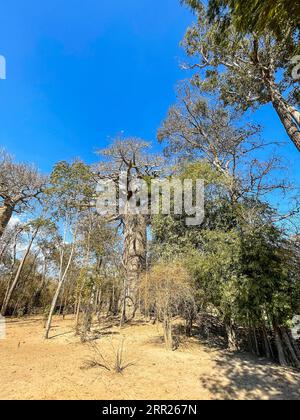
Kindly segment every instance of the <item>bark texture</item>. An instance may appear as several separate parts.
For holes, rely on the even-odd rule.
[[[226,319],[225,324],[226,331],[227,335],[228,343],[228,349],[231,351],[238,351],[239,348],[236,335],[235,328],[233,324],[231,319]]]
[[[0,207],[0,239],[3,235],[4,231],[8,224],[12,216],[13,212],[13,207],[9,205],[5,204],[4,205]]]
[[[300,150],[300,127],[297,123],[295,118],[293,118],[293,115],[285,105],[281,103],[277,100],[275,100],[274,102],[273,100],[273,105],[281,121],[285,128],[288,135],[291,139],[295,145],[298,150],[299,152]]]
[[[123,263],[125,271],[124,300],[123,316],[127,320],[134,318],[136,312],[139,304],[139,290],[141,273],[145,270],[146,266],[147,238],[147,224],[145,216],[141,215],[126,215],[124,221],[124,244]]]

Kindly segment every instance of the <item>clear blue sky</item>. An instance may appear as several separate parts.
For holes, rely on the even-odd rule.
[[[89,162],[96,160],[94,153],[95,148],[105,146],[110,138],[122,131],[127,135],[133,135],[155,141],[156,131],[166,114],[168,107],[175,101],[175,84],[189,75],[179,69],[180,60],[183,56],[179,43],[193,18],[189,11],[179,5],[179,0],[23,0],[2,1],[0,17],[0,53],[7,59],[7,81],[0,80],[0,145],[15,155],[17,159],[34,162],[44,171],[49,172],[54,162],[79,156]],[[265,126],[265,135],[268,140],[287,140],[285,133],[273,110],[269,106],[254,117]],[[289,142],[284,154],[294,175],[300,163],[300,155]]]
[[[49,171],[55,161],[79,156],[88,161],[96,160],[93,152],[96,147],[102,147],[114,136],[124,129],[125,135],[134,135],[155,141],[155,133],[169,106],[174,100],[174,87],[177,81],[185,77],[178,64],[182,54],[179,43],[191,19],[190,13],[179,5],[177,0],[53,0],[49,1],[31,0],[10,0],[2,3],[0,17],[0,53],[7,59],[7,81],[0,81],[0,144],[14,154],[18,160],[35,161],[42,170]]]

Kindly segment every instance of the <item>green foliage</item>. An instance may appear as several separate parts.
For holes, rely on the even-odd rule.
[[[50,184],[46,192],[50,200],[50,203],[53,203],[58,212],[78,212],[79,209],[84,209],[90,205],[95,193],[95,183],[93,178],[93,174],[90,167],[81,161],[77,160],[70,164],[64,161],[56,164],[52,172],[50,179]]]
[[[299,87],[294,73],[295,67],[294,58],[299,55],[299,36],[288,22],[280,27],[280,36],[276,36],[268,28],[243,32],[240,16],[244,17],[247,11],[259,26],[259,18],[255,19],[255,14],[262,4],[266,5],[269,1],[259,2],[259,6],[255,10],[253,17],[251,6],[237,7],[245,1],[233,1],[214,1],[216,18],[212,19],[209,10],[203,6],[199,9],[193,5],[197,15],[197,23],[188,28],[183,45],[189,57],[196,61],[191,63],[190,68],[197,71],[193,78],[193,84],[198,87],[203,95],[212,95],[220,99],[226,107],[233,108],[237,111],[244,112],[250,109],[255,110],[263,105],[271,103],[287,133],[299,151],[300,149],[300,112],[298,107],[299,101]],[[272,10],[267,7],[268,13],[263,11],[262,14],[268,19],[268,14]],[[276,12],[280,13],[280,8],[276,8]],[[257,0],[251,4],[257,5]],[[225,16],[222,12],[225,7]],[[228,3],[230,7],[226,9]]]
[[[292,0],[253,0],[250,2],[246,0],[210,0],[209,7],[209,16],[214,19],[222,17],[226,23],[226,21],[232,22],[236,27],[238,31],[245,33],[262,33],[266,31],[272,31],[278,38],[282,38],[284,34],[283,30],[288,27],[290,30],[295,31],[300,29],[300,7],[299,2]]]
[[[197,160],[192,163],[186,163],[178,172],[178,177],[183,180],[188,179],[194,180],[199,179],[204,180],[205,188],[205,212],[206,216],[203,225],[196,227],[190,227],[186,226],[186,214],[178,215],[159,215],[153,218],[152,223],[152,232],[154,240],[152,246],[152,257],[154,260],[162,257],[167,260],[171,260],[176,256],[183,256],[188,254],[191,249],[201,249],[203,238],[203,230],[215,230],[219,229],[227,230],[236,225],[235,217],[239,207],[233,208],[230,202],[230,196],[228,192],[231,182],[231,178],[216,170],[206,161]]]
[[[167,227],[168,235],[155,237],[155,241],[159,240],[164,242],[165,249],[173,248],[173,242],[177,243],[177,249],[183,244],[182,252],[185,257],[185,264],[194,279],[197,292],[197,302],[199,309],[212,311],[224,320],[229,318],[237,324],[246,327],[253,325],[257,327],[264,325],[270,326],[273,322],[287,326],[292,317],[300,308],[300,281],[298,272],[290,255],[295,255],[295,250],[291,248],[291,243],[284,240],[281,233],[269,220],[268,209],[264,206],[258,207],[256,217],[251,220],[239,219],[242,208],[244,215],[247,209],[246,202],[236,213],[236,226],[231,228],[224,223],[223,228],[209,229],[186,229],[185,235],[182,227],[168,221]],[[198,238],[198,243],[190,239]],[[162,223],[155,228],[162,228]]]
[[[187,259],[187,265],[195,280],[195,284],[198,291],[198,304],[202,309],[216,311],[224,319],[229,316],[233,318],[233,315],[237,309],[235,303],[238,290],[237,285],[239,277],[240,265],[240,239],[235,231],[226,232],[218,231],[211,232],[206,230],[202,234],[202,247],[201,251],[195,250],[191,250],[189,257]]]
[[[212,168],[211,164],[207,161],[203,160],[199,160],[192,162],[185,165],[180,174],[181,180],[188,179],[195,181],[202,178],[205,182],[206,187],[212,187],[212,186],[221,188],[227,186],[229,182],[227,177],[222,173],[219,172]]]
[[[273,32],[279,39],[284,36],[283,30],[288,27],[292,31],[300,30],[300,3],[294,0],[209,0],[208,16],[212,20],[221,20],[224,27],[233,24],[239,32],[244,34],[253,32],[260,33],[268,31]],[[182,2],[187,4],[193,9],[199,12],[204,12],[201,0],[183,0]]]
[[[209,23],[203,16],[199,16],[197,25],[192,26],[187,31],[184,44],[188,56],[196,58],[199,71],[193,81],[205,93],[218,93],[225,104],[235,105],[238,110],[244,111],[249,108],[268,103],[272,101],[270,87],[266,82],[267,78],[277,81],[276,88],[279,94],[287,94],[287,90],[292,87],[293,91],[289,93],[291,98],[296,98],[298,90],[292,79],[291,60],[298,52],[298,43],[291,33],[286,33],[283,41],[278,41],[268,33],[263,33],[259,38],[255,35],[243,36],[231,25],[222,32],[218,23]]]
[[[237,202],[232,203],[226,191],[228,187],[228,178],[215,169],[205,160],[186,164],[180,171],[180,177],[194,179],[201,178],[205,180],[206,191],[205,220],[202,226],[187,228],[184,217],[171,215],[167,216],[160,215],[153,220],[152,229],[153,233],[152,256],[155,261],[165,261],[169,264],[179,258],[191,274],[194,282],[196,302],[199,309],[211,311],[225,321],[229,319],[236,324],[245,327],[254,326],[258,328],[263,326],[270,327],[273,322],[287,326],[293,315],[300,310],[300,279],[295,248],[290,240],[286,240],[280,230],[272,221],[274,217],[274,210],[267,204],[250,197],[241,199]]]

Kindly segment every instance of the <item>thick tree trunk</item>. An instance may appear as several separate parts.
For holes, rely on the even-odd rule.
[[[295,121],[298,125],[300,128],[300,113],[294,106],[288,105],[287,104],[288,111],[291,115]]]
[[[23,269],[24,265],[29,254],[34,241],[38,233],[38,230],[36,230],[31,239],[26,250],[19,266],[15,277],[6,295],[2,306],[1,313],[4,317],[5,316],[13,293],[16,287]]]
[[[139,296],[138,298],[139,290],[139,285],[141,273],[145,270],[146,266],[147,234],[147,225],[145,216],[141,215],[126,215],[124,221],[124,244],[123,263],[125,270],[124,299],[124,305],[123,317],[127,320],[133,319],[138,308]]]
[[[0,207],[0,239],[3,235],[4,231],[8,224],[12,216],[13,212],[13,206],[7,205],[2,205],[4,206]]]
[[[296,123],[296,119],[293,116],[289,111],[288,107],[287,107],[282,103],[275,99],[273,102],[273,105],[279,117],[285,128],[288,135],[295,145],[298,150],[299,152],[300,150],[300,126]]]
[[[270,96],[270,100],[280,119],[288,135],[298,150],[300,152],[300,113],[295,107],[288,104],[285,100],[280,91],[280,90],[271,74],[271,72],[262,68],[261,73],[263,79],[268,89]]]

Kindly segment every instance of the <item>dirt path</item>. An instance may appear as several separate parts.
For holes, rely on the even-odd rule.
[[[74,337],[73,328],[74,321],[70,319],[63,321],[55,318],[52,339],[46,342],[42,338],[42,321],[39,317],[25,320],[9,320],[7,326],[7,339],[0,342],[0,399],[161,399],[300,399],[300,374],[244,355],[232,355],[221,351],[208,348],[198,343],[196,339],[187,340],[176,352],[166,352],[161,341],[161,330],[156,326],[139,324],[121,330],[117,327],[107,325],[105,329],[99,329],[100,339],[94,342],[105,360],[104,364],[114,365],[115,360],[114,353],[124,338],[124,363],[132,364],[120,375],[101,368],[85,369],[87,361],[96,356],[90,345],[83,345]]]

